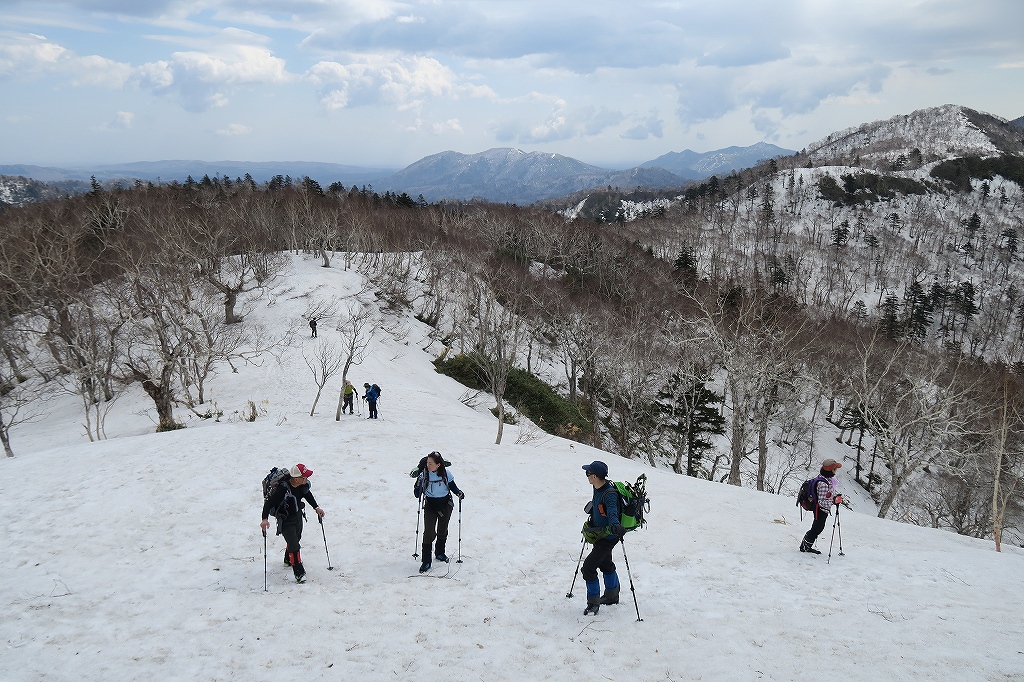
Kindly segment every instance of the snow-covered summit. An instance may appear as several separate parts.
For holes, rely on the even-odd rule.
[[[957,105],[946,105],[918,110],[906,115],[898,115],[886,120],[868,123],[833,133],[807,147],[806,152],[813,161],[827,163],[841,160],[848,163],[857,156],[862,162],[886,158],[892,159],[901,154],[909,157],[915,149],[920,151],[924,161],[971,155],[989,156],[1008,151],[1020,151],[1023,146],[1019,134],[1013,134],[1009,123],[998,117]]]

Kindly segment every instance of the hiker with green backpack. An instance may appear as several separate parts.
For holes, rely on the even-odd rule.
[[[583,615],[597,615],[601,604],[618,604],[620,585],[612,555],[613,549],[626,532],[620,522],[619,495],[615,486],[607,480],[608,466],[600,461],[594,461],[588,465],[583,466],[589,482],[593,487],[593,497],[589,507],[590,519],[584,524],[583,533],[585,540],[593,544],[593,548],[583,562],[581,572],[587,587],[587,606]],[[602,573],[606,592],[602,596],[597,574],[599,568]]]

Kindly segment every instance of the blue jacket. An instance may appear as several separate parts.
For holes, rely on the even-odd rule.
[[[595,528],[602,528],[620,525],[620,519],[618,505],[618,495],[617,490],[612,482],[608,481],[605,485],[594,490],[590,525]]]
[[[379,396],[378,392],[374,390],[372,386],[366,390],[363,398],[370,402],[376,402]]]
[[[461,493],[449,468],[446,468],[447,481],[447,485],[438,472],[430,472],[425,469],[417,479],[414,488],[414,496],[418,498],[421,494],[425,493],[428,498],[443,498],[448,496],[449,491],[454,492],[457,496]],[[423,485],[426,476],[426,486]]]

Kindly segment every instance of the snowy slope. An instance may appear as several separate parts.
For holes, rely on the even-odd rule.
[[[335,423],[332,394],[309,416],[315,389],[299,352],[316,342],[306,338],[276,361],[219,377],[213,397],[226,414],[220,422],[192,420],[186,430],[154,435],[141,391],[119,401],[107,424],[108,442],[87,443],[73,399],[57,401],[46,421],[21,427],[12,434],[17,457],[1,462],[5,550],[1,555],[0,680],[435,680],[796,680],[817,669],[847,680],[1024,679],[1024,595],[1014,585],[1024,569],[1024,551],[1011,547],[997,555],[991,543],[877,519],[872,512],[843,511],[843,556],[809,556],[795,551],[804,529],[791,499],[682,477],[556,438],[516,445],[517,427],[507,427],[505,445],[494,446],[494,417],[460,403],[464,388],[433,371],[422,325],[411,320],[403,333],[380,330],[371,355],[351,373],[355,384],[372,381],[383,387],[379,422],[347,416]],[[580,466],[596,458],[607,461],[616,480],[648,473],[652,507],[648,529],[631,534],[626,547],[642,623],[626,590],[624,604],[602,608],[598,617],[582,617],[585,589],[577,580],[574,599],[565,599],[580,551],[579,530],[590,491]],[[314,469],[313,492],[327,513],[324,526],[332,572],[318,524],[307,525],[303,545],[309,583],[296,586],[280,561],[284,541],[270,537],[268,592],[264,591],[263,540],[259,532],[260,479],[271,466],[299,461]],[[418,577],[414,558],[416,511],[408,470],[430,449],[442,450],[466,495],[460,527],[453,521],[448,553],[465,561]],[[251,315],[278,329],[297,323],[312,290],[320,297],[357,291],[358,275],[296,258],[293,275]],[[252,424],[231,417],[251,400],[266,410]],[[624,588],[630,585],[620,549],[615,552]],[[817,545],[827,553],[830,527]]]

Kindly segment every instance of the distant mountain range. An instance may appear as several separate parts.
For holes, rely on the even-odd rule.
[[[147,181],[183,182],[190,176],[197,181],[204,176],[243,177],[248,173],[259,183],[278,175],[312,178],[325,187],[336,181],[348,186],[372,185],[376,191],[405,192],[414,197],[422,195],[428,200],[481,198],[488,201],[528,204],[595,187],[634,188],[680,188],[688,181],[751,166],[764,159],[794,153],[766,142],[749,147],[735,147],[703,153],[688,150],[670,153],[626,170],[618,170],[589,165],[573,158],[547,152],[527,152],[511,148],[498,148],[474,154],[446,151],[426,157],[401,170],[306,162],[257,162],[176,160],[62,168],[21,165],[0,165],[0,175],[25,177],[44,182],[87,181],[94,176],[101,182],[139,179]]]
[[[89,181],[93,175],[100,181],[127,179],[138,179],[156,182],[185,181],[190,174],[197,181],[205,175],[235,178],[250,174],[256,182],[265,182],[278,175],[300,178],[306,176],[326,184],[338,181],[348,184],[366,184],[391,175],[395,172],[394,168],[371,168],[329,163],[307,162],[272,162],[168,160],[162,161],[74,167],[66,168],[25,165],[0,165],[0,175],[21,176],[47,182],[62,180],[76,180]]]
[[[511,148],[498,148],[475,154],[464,154],[448,151],[426,157],[391,176],[380,181],[380,187],[406,192],[415,197],[420,194],[429,200],[482,198],[491,201],[526,204],[542,199],[566,195],[581,189],[597,186],[681,186],[686,180],[661,168],[635,168],[624,171],[601,168],[562,155],[542,152],[527,152]]]
[[[724,149],[703,153],[686,150],[679,152],[670,152],[640,165],[641,169],[657,167],[663,168],[678,176],[691,180],[699,180],[718,174],[751,167],[766,159],[794,154],[793,150],[785,149],[772,144],[763,142],[747,147],[729,147]]]

